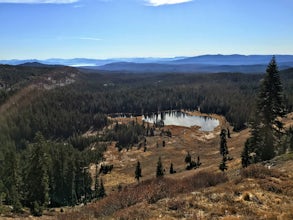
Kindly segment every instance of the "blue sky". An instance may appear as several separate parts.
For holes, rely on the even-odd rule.
[[[163,57],[186,56],[209,54],[293,54],[293,0],[0,0],[0,59],[21,59],[72,58],[76,57],[97,58],[146,57]]]

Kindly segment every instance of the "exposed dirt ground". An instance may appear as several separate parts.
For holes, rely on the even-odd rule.
[[[219,152],[219,143],[220,139],[219,135],[222,128],[229,129],[231,132],[231,138],[226,139],[230,155],[235,159],[228,162],[228,166],[234,169],[240,168],[240,155],[245,141],[249,135],[248,129],[242,131],[238,133],[232,131],[233,129],[225,119],[226,118],[216,115],[208,115],[197,112],[187,112],[192,115],[198,115],[214,117],[219,120],[220,124],[215,130],[210,132],[200,131],[198,127],[195,126],[190,128],[177,126],[166,126],[162,129],[171,131],[173,137],[161,136],[159,134],[159,130],[157,129],[154,137],[147,137],[147,149],[145,153],[143,147],[140,150],[135,147],[127,151],[118,152],[114,142],[105,153],[106,163],[114,165],[113,171],[109,174],[102,176],[108,191],[116,190],[119,184],[123,186],[136,181],[134,177],[135,167],[138,160],[140,161],[143,175],[142,180],[155,177],[157,161],[160,156],[167,176],[174,178],[182,178],[187,175],[191,175],[198,170],[185,171],[186,166],[184,159],[188,152],[192,155],[192,159],[196,161],[199,155],[202,164],[199,170],[217,171],[221,160],[221,156]],[[140,117],[131,119],[127,118],[114,118],[121,123],[125,123],[131,120],[136,120],[141,121]],[[169,174],[169,169],[172,162],[173,166],[177,173],[172,175]],[[166,144],[164,148],[162,145],[164,140]]]

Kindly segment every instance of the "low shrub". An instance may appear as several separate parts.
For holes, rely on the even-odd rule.
[[[278,171],[274,169],[270,169],[262,165],[258,164],[253,164],[255,165],[250,165],[249,167],[245,168],[242,169],[240,173],[241,177],[246,178],[255,178],[262,179],[266,177],[274,177],[278,178],[282,176],[282,174]]]
[[[148,219],[151,217],[149,212],[145,207],[137,206],[133,206],[131,207],[127,207],[129,208],[122,209],[116,212],[113,217],[114,217],[114,219],[124,220],[141,219]]]
[[[133,208],[137,204],[145,202],[151,204],[156,202],[164,198],[171,198],[181,193],[187,193],[201,188],[213,186],[228,181],[228,179],[223,173],[216,173],[200,172],[192,176],[181,179],[157,178],[143,181],[139,184],[134,184],[129,186],[118,192],[111,194],[103,199],[84,207],[83,212],[89,213],[93,213],[94,218],[98,218],[106,216],[112,216],[115,212],[118,219],[131,219],[135,218],[142,219],[147,218],[147,213],[143,211],[139,211]],[[173,202],[170,206],[171,209],[181,208],[185,204],[178,202]],[[72,214],[72,218],[58,218],[63,220],[68,219],[81,219],[76,214]]]
[[[186,207],[185,201],[180,200],[176,199],[172,199],[168,201],[167,206],[169,210],[175,210],[173,211],[180,210],[184,209],[185,205]]]

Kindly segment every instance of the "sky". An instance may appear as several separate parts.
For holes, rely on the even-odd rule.
[[[208,54],[293,54],[293,0],[0,0],[0,59],[37,59],[60,58],[98,58],[96,59],[135,57],[163,57],[192,56]]]

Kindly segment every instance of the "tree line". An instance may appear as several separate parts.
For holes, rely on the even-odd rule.
[[[37,133],[32,143],[27,146],[27,149],[19,153],[8,149],[4,154],[5,158],[1,165],[0,173],[1,177],[0,184],[1,202],[12,206],[14,212],[21,212],[23,206],[29,207],[33,215],[41,215],[43,209],[49,207],[70,206],[91,201],[105,196],[105,192],[102,180],[99,181],[98,173],[94,179],[90,176],[89,169],[89,163],[98,163],[102,160],[102,156],[105,149],[96,149],[89,152],[81,152],[73,148],[69,143],[60,143],[46,140],[40,133]],[[93,183],[95,186],[93,190]]]

